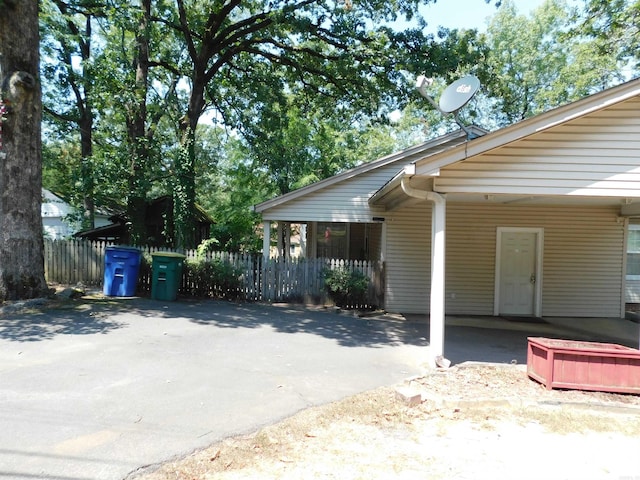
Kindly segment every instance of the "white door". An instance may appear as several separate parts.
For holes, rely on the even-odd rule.
[[[540,237],[540,232],[534,230],[512,229],[499,229],[498,249],[499,263],[497,283],[498,309],[497,314],[518,315],[537,315],[536,300],[538,296],[538,252]]]

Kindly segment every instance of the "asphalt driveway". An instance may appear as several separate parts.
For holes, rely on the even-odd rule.
[[[392,385],[426,371],[429,327],[424,317],[400,321],[391,317],[365,318],[300,307],[201,301],[158,302],[146,299],[106,299],[99,296],[92,301],[24,313],[0,313],[0,479],[121,480],[144,468],[188,453],[231,435],[254,431],[311,406],[322,404],[384,385]],[[455,364],[467,361],[526,363],[527,336],[534,336],[615,341],[634,346],[639,325],[622,320],[562,319],[541,323],[522,323],[486,318],[447,318],[445,354]]]
[[[310,406],[326,403],[369,389],[397,383],[423,371],[428,328],[425,324],[361,319],[348,315],[290,307],[218,302],[159,302],[143,299],[98,299],[80,308],[65,308],[18,314],[4,314],[0,320],[0,478],[23,479],[122,479],[139,469],[187,453],[230,435],[252,431]]]

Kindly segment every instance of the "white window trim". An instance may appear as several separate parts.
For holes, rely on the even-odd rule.
[[[633,230],[640,231],[640,224],[633,224],[629,223],[625,233],[625,246],[624,250],[625,258],[624,264],[625,272],[625,276],[626,280],[640,280],[640,275],[632,275],[626,273],[627,269],[627,265],[629,250],[629,242],[628,238],[629,232]],[[640,253],[640,251],[636,253]],[[635,253],[637,252],[632,252]]]

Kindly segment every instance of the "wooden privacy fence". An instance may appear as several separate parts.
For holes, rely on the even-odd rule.
[[[327,298],[324,283],[324,273],[326,269],[344,268],[361,272],[370,279],[368,297],[363,305],[352,305],[353,308],[371,308],[383,305],[384,275],[382,262],[372,261],[354,261],[333,259],[283,258],[266,260],[260,255],[220,252],[208,253],[204,258],[198,257],[195,250],[189,250],[183,253],[187,256],[185,270],[180,283],[179,293],[185,295],[242,298],[250,301],[323,303]],[[84,240],[45,240],[45,275],[47,282],[69,285],[82,284],[89,287],[102,287],[104,280],[105,251],[110,244],[103,242],[91,242]],[[137,294],[146,295],[152,290],[152,253],[169,250],[142,246],[143,257],[138,278]],[[229,270],[238,277],[232,282],[209,278],[204,280],[193,273],[197,264],[202,261],[229,265]]]

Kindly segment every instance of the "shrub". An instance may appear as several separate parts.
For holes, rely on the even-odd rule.
[[[185,274],[187,278],[187,282],[191,289],[191,295],[199,297],[209,297],[231,299],[236,299],[241,296],[242,291],[241,270],[235,267],[229,262],[218,260],[214,260],[207,261],[198,259],[185,261]]]
[[[197,258],[202,259],[206,258],[207,254],[213,252],[219,248],[219,241],[215,238],[210,238],[202,241],[197,247],[196,252]]]
[[[361,272],[343,267],[339,267],[334,269],[328,269],[324,271],[325,287],[331,299],[335,302],[336,306],[343,308],[356,308],[365,304],[369,285],[369,278]]]
[[[138,296],[139,295],[149,294],[151,290],[152,276],[152,258],[149,253],[143,252],[141,257],[138,278],[138,283],[136,288]]]

